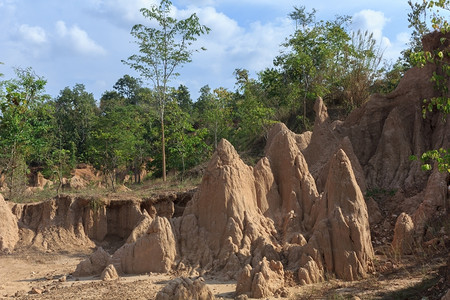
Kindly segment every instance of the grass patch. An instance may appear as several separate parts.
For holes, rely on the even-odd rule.
[[[421,299],[436,299],[434,294],[433,291],[433,287],[436,286],[440,279],[440,277],[437,273],[432,275],[425,275],[424,279],[419,283],[397,291],[391,292],[384,294],[380,294],[381,298],[379,299],[388,300],[392,300],[396,299],[401,300],[406,299],[410,300]]]
[[[365,197],[368,198],[373,197],[371,198],[378,199],[383,198],[389,196],[391,197],[395,195],[397,191],[398,190],[392,189],[388,190],[380,188],[372,188],[367,190],[365,194]]]

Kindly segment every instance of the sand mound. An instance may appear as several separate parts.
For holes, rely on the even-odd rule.
[[[156,295],[156,300],[182,300],[186,299],[205,300],[212,300],[216,299],[210,290],[206,285],[202,277],[194,280],[188,278],[182,277],[171,281]]]
[[[16,217],[12,214],[11,209],[7,202],[6,202],[3,197],[1,193],[0,196],[0,252],[12,252],[16,245],[19,240],[19,231]]]

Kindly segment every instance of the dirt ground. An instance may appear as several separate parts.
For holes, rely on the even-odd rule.
[[[85,259],[89,253],[65,253],[42,252],[31,250],[26,250],[7,255],[0,255],[0,299],[7,299],[13,298],[18,299],[154,299],[158,291],[163,288],[168,281],[175,278],[175,274],[148,274],[136,276],[125,276],[115,281],[101,281],[99,277],[73,278],[71,274],[81,260]],[[322,283],[305,286],[293,286],[288,288],[290,295],[289,299],[359,299],[388,299],[440,299],[446,289],[442,285],[443,279],[439,273],[439,268],[443,267],[446,261],[444,255],[422,259],[415,257],[403,257],[400,263],[384,256],[377,256],[377,264],[380,270],[368,278],[360,281],[348,282],[332,279]],[[213,293],[219,299],[234,299],[235,282],[225,282],[206,277],[206,282]]]

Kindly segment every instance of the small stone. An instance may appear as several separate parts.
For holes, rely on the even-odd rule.
[[[43,292],[43,290],[38,288],[33,287],[30,292],[32,294],[42,294]]]
[[[67,278],[65,275],[59,278],[59,282],[66,282]]]

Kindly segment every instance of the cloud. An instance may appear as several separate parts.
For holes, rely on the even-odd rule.
[[[208,64],[212,66],[218,66],[214,69],[218,72],[223,72],[225,67],[230,75],[235,68],[246,68],[252,71],[260,71],[266,67],[270,66],[274,58],[279,52],[279,46],[293,29],[291,22],[287,19],[278,19],[270,23],[253,22],[247,27],[240,26],[238,22],[222,13],[217,11],[213,7],[197,8],[184,11],[179,11],[177,16],[185,18],[194,12],[198,15],[202,23],[211,28],[211,34],[200,37],[197,45],[205,46],[209,51],[201,54],[202,61],[208,60]]]
[[[99,45],[93,40],[89,37],[87,33],[76,25],[69,28],[66,26],[65,22],[61,21],[56,21],[56,32],[59,37],[63,40],[63,42],[67,47],[72,48],[77,52],[84,55],[105,55],[106,51]]]
[[[410,34],[406,32],[400,32],[402,33],[398,33],[396,37],[398,42],[405,44],[405,45],[409,43],[410,41]]]
[[[386,18],[383,12],[367,9],[361,11],[357,13],[353,16],[353,25],[355,29],[359,29],[363,31],[367,31],[373,33],[375,40],[381,41],[383,37],[383,29],[385,25],[390,19]]]
[[[408,40],[409,38],[407,33],[403,33],[392,40],[385,36],[384,31],[386,24],[391,21],[389,18],[386,18],[384,12],[366,9],[360,11],[353,15],[352,29],[355,31],[357,30],[366,31],[373,34],[373,38],[377,41],[380,48],[383,52],[383,57],[388,61],[392,61],[397,59],[400,51],[404,48],[405,40]]]
[[[233,73],[236,68],[243,68],[248,70],[252,76],[268,67],[272,66],[273,59],[280,53],[280,44],[294,31],[294,26],[290,19],[286,18],[275,19],[270,22],[252,22],[245,25],[217,10],[213,7],[190,7],[184,10],[178,10],[175,18],[180,19],[188,17],[193,13],[197,14],[201,23],[211,28],[211,32],[198,38],[193,46],[197,48],[204,46],[208,51],[194,53],[191,63],[187,65],[180,71],[181,77],[176,81],[189,86],[193,97],[197,96],[196,92],[204,85],[208,84],[211,88],[224,87],[232,88],[235,82]],[[191,74],[199,74],[194,76]]]
[[[158,0],[96,0],[94,6],[93,11],[97,14],[103,17],[109,21],[114,23],[129,30],[134,24],[141,23],[145,20],[140,11],[140,9],[144,7],[148,8],[154,5],[160,4]]]
[[[31,43],[36,44],[42,44],[46,42],[47,42],[47,37],[46,33],[44,29],[38,26],[30,26],[26,24],[22,24],[18,29],[19,33],[24,40]]]

